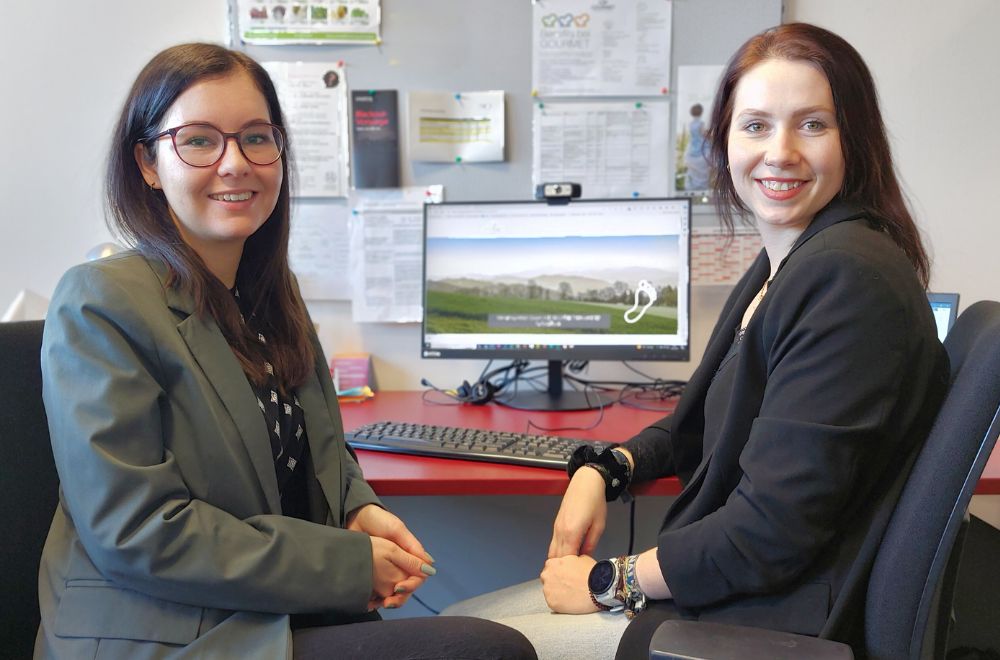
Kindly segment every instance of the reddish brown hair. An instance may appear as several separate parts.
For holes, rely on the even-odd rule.
[[[831,88],[846,169],[844,182],[838,196],[861,206],[878,229],[887,233],[908,257],[925,288],[930,280],[930,264],[918,230],[912,218],[897,178],[872,75],[858,52],[842,38],[824,29],[803,22],[777,26],[754,37],[740,47],[728,63],[715,98],[709,133],[711,145],[709,159],[714,171],[714,183],[719,214],[727,229],[733,230],[733,208],[749,215],[750,211],[737,194],[729,171],[728,142],[736,87],[746,72],[765,60],[780,59],[808,62],[824,73]]]

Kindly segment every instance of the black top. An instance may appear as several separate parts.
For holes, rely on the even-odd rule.
[[[636,481],[677,474],[686,487],[667,512],[658,540],[658,561],[669,588],[683,613],[698,618],[851,640],[855,618],[863,613],[866,575],[909,458],[924,439],[947,386],[948,364],[922,287],[909,261],[888,236],[872,228],[861,209],[837,200],[819,213],[785,258],[738,344],[732,341],[745,311],[771,271],[763,250],[728,298],[702,359],[672,415],[650,426],[625,444],[636,458]]]
[[[265,383],[260,386],[250,383],[254,391],[268,431],[275,467],[278,489],[280,494],[283,514],[297,518],[308,519],[308,501],[304,470],[295,468],[308,457],[308,445],[303,411],[294,392],[283,393],[272,365],[265,360],[264,366],[268,375]],[[240,308],[244,323],[254,332],[254,318],[246,309],[237,289],[232,289],[233,294]],[[257,331],[258,340],[266,346],[267,341],[264,335]]]

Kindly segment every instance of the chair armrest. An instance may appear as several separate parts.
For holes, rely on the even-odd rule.
[[[650,643],[649,660],[787,660],[807,658],[811,660],[852,660],[854,656],[850,646],[837,642],[801,635],[748,627],[695,621],[672,620],[662,623],[655,632]]]

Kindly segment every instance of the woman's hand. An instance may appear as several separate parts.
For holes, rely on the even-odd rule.
[[[372,552],[373,591],[369,604],[369,609],[380,607],[396,608],[402,605],[413,591],[421,585],[428,575],[433,574],[434,569],[421,558],[406,551],[392,541],[376,536],[371,536]]]
[[[348,514],[346,528],[353,531],[359,531],[394,542],[404,550],[423,559],[427,563],[431,564],[434,560],[425,550],[418,540],[398,517],[386,510],[374,504],[369,504],[358,508]]]
[[[605,484],[602,475],[593,468],[583,466],[576,471],[566,491],[553,526],[553,535],[548,552],[548,558],[553,558],[592,554],[605,529],[607,516],[607,503],[605,499]]]
[[[540,576],[543,588],[543,593],[547,604],[554,612],[568,614],[584,614],[600,611],[591,599],[588,583],[589,572],[597,561],[589,556],[566,556],[547,560]]]
[[[373,555],[373,597],[369,605],[370,609],[381,607],[395,608],[401,606],[415,590],[421,586],[428,575],[433,574],[434,570],[431,566],[433,559],[426,551],[422,545],[397,516],[374,504],[368,504],[348,513],[346,529],[362,532],[372,537]],[[395,555],[376,539],[389,542],[404,554],[417,560],[415,572],[413,562],[405,558],[401,559],[406,565],[399,580],[387,589],[379,586],[380,575],[384,578],[392,573],[391,566],[378,564],[379,552],[392,566],[396,565],[389,557]]]

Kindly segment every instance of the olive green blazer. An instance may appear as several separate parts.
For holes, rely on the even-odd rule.
[[[296,391],[305,415],[312,459],[306,465],[313,522],[282,516],[267,430],[253,390],[217,325],[194,314],[192,298],[166,285],[167,267],[133,251],[72,268],[57,286],[46,321],[42,350],[43,395],[61,488],[60,499],[42,555],[39,578],[41,621],[34,655],[46,658],[282,658],[291,656],[290,613],[323,612],[348,616],[365,612],[372,588],[371,545],[367,535],[342,529],[346,512],[378,500],[347,451],[335,392],[316,337],[312,338],[317,357],[314,375]]]

